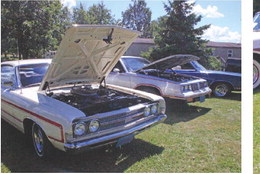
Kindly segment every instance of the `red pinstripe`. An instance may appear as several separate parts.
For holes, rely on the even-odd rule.
[[[60,128],[61,132],[61,140],[57,139],[53,137],[49,136],[48,137],[56,141],[61,142],[63,143],[64,141],[63,129],[62,125],[58,123],[46,118],[35,113],[25,109],[12,103],[7,101],[3,99],[1,99],[1,101],[13,106],[23,111],[28,113],[33,116],[44,121],[57,127]],[[9,115],[22,122],[22,121],[12,115],[5,111],[3,112],[5,112],[9,114]]]

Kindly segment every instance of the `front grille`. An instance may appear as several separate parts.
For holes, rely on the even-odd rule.
[[[198,84],[194,84],[190,85],[192,86],[192,91],[200,90],[199,89]]]
[[[143,109],[138,109],[140,110],[130,111],[132,112],[118,114],[111,116],[103,118],[99,120],[100,122],[100,126],[99,130],[104,130],[120,126],[130,123],[139,119],[143,117]]]

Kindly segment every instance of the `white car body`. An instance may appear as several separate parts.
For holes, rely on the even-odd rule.
[[[116,143],[125,136],[134,135],[166,119],[164,99],[158,96],[143,92],[112,85],[107,85],[102,87],[101,83],[114,66],[119,59],[139,33],[115,26],[111,26],[75,25],[67,30],[55,57],[53,60],[47,59],[27,60],[3,62],[1,65],[2,68],[1,109],[2,118],[21,131],[26,133],[32,124],[36,124],[41,128],[51,144],[58,149],[64,151],[76,151],[94,148],[105,144]],[[115,103],[121,99],[123,101],[132,101],[121,106],[113,106],[106,108],[106,112],[99,112],[92,109],[79,109],[79,103],[84,107],[84,103],[80,103],[76,96],[82,97],[85,101],[92,102],[89,98],[94,96],[96,101],[92,103],[94,109],[96,104],[102,105]],[[35,78],[39,76],[30,67],[46,65],[48,69],[42,80],[41,85],[29,84],[25,87],[22,78]],[[97,131],[91,133],[89,127],[92,120],[98,121],[99,126]],[[144,110],[153,106],[156,105],[158,110],[153,115],[150,111],[148,116],[144,116]],[[85,129],[81,128],[84,131],[82,135],[75,134],[77,124],[85,125]],[[64,96],[75,99],[74,103],[69,99],[64,100]],[[84,91],[92,94],[84,93],[71,93],[78,92]],[[121,142],[120,146],[128,142]],[[113,117],[114,121],[108,120]],[[117,97],[112,95],[120,95]]]
[[[119,61],[116,66],[121,66],[120,72],[118,72],[118,68],[117,70],[110,73],[106,80],[108,84],[118,85],[124,87],[142,90],[150,89],[154,89],[154,92],[160,96],[175,99],[186,100],[184,101],[191,102],[199,101],[204,102],[205,96],[211,93],[211,89],[207,86],[207,81],[203,79],[186,75],[174,74],[169,73],[168,75],[173,77],[168,79],[166,73],[164,77],[156,76],[139,70],[131,71],[129,66],[124,60],[132,59],[133,62],[138,60],[147,61],[146,59],[139,57],[123,56]],[[162,66],[162,71],[158,73],[161,74],[165,72],[165,70],[172,68],[177,66],[179,62],[185,63],[197,58],[191,55],[180,55],[176,56],[171,56],[152,63],[147,65],[143,68],[148,70],[150,69],[154,70],[154,67],[158,66]],[[182,89],[185,85],[191,88],[190,90],[184,91]],[[165,68],[164,66],[170,66]],[[155,68],[157,70],[161,68]],[[203,86],[199,85],[203,83]]]

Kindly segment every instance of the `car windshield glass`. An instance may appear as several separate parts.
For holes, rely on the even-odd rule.
[[[130,72],[138,70],[148,65],[149,64],[151,63],[147,60],[142,58],[123,58],[122,60],[126,67],[129,72],[130,70]]]
[[[192,61],[191,63],[192,63],[195,69],[202,71],[206,71],[207,69],[200,64],[200,63],[196,61]]]
[[[254,17],[254,22],[255,24],[253,30],[255,31],[259,31],[260,29],[260,13],[256,13],[256,15]]]
[[[19,67],[19,74],[22,86],[24,87],[28,86],[39,85],[43,78],[48,68],[49,64],[45,63],[41,64],[39,64],[23,65]]]

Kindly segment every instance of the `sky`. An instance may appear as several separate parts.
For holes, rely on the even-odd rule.
[[[199,0],[195,1],[193,0],[189,0],[196,3],[193,10],[196,14],[204,16],[201,21],[197,27],[208,24],[211,24],[211,27],[204,33],[203,38],[211,41],[222,42],[228,42],[241,43],[241,0]],[[131,0],[103,0],[106,7],[110,10],[112,14],[116,19],[120,19],[122,16],[122,11],[128,9],[130,3],[132,3]],[[152,20],[158,19],[157,18],[166,14],[163,3],[167,3],[167,0],[146,0],[147,6],[152,12]],[[81,2],[86,10],[87,9],[94,4],[101,2],[100,0],[60,0],[63,4],[71,9],[79,6]]]

